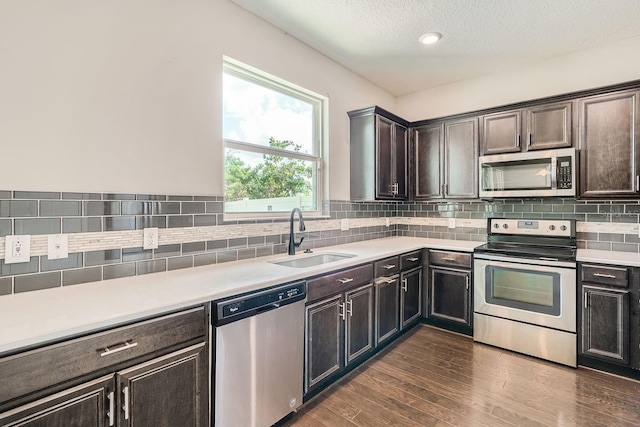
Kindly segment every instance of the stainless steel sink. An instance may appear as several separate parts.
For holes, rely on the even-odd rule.
[[[283,266],[297,268],[303,268],[315,266],[334,262],[350,258],[357,256],[353,254],[337,253],[324,253],[322,254],[313,255],[305,257],[281,260],[268,261],[272,263]]]

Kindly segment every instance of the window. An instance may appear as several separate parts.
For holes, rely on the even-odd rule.
[[[295,207],[300,207],[303,211],[319,214],[321,209],[322,183],[322,135],[326,104],[325,98],[231,60],[225,59],[223,67],[223,118],[225,201],[225,214],[242,217],[278,216],[278,213],[289,212]]]

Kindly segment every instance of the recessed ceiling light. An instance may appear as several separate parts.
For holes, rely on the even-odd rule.
[[[442,38],[442,34],[437,32],[431,32],[423,34],[421,37],[420,35],[419,41],[424,44],[427,45],[433,44],[437,42]]]

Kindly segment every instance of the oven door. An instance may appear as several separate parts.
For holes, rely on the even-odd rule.
[[[576,272],[575,263],[567,262],[543,262],[548,265],[540,265],[541,261],[489,255],[475,255],[474,260],[474,312],[487,315],[556,329],[569,332],[576,332]]]

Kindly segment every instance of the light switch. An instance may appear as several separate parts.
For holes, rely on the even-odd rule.
[[[11,235],[5,237],[5,264],[28,262],[30,261],[30,235]]]
[[[56,259],[68,258],[68,236],[65,234],[58,234],[54,235],[48,235],[48,251],[47,256],[49,260]]]

